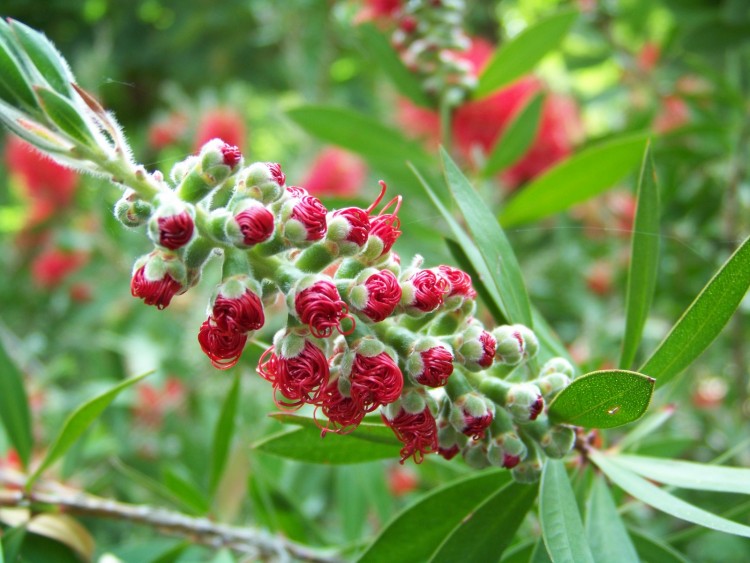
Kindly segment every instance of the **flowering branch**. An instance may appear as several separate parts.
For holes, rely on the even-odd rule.
[[[26,490],[26,478],[18,472],[0,469],[0,507],[30,508],[36,511],[49,511],[51,507],[59,511],[80,516],[109,518],[148,526],[164,534],[186,538],[196,543],[216,549],[227,548],[260,560],[285,560],[292,558],[317,563],[335,563],[341,560],[329,551],[313,549],[279,536],[275,536],[265,531],[247,526],[237,527],[215,522],[207,518],[193,517],[174,511],[146,505],[134,505],[103,498],[70,488],[60,483],[49,481],[38,482],[32,490]]]

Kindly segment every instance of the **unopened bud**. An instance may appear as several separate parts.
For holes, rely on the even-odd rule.
[[[547,361],[541,368],[539,375],[544,376],[553,373],[560,373],[572,378],[576,372],[570,362],[564,358],[560,357],[554,357]]]
[[[476,440],[484,437],[485,432],[492,422],[494,417],[494,404],[479,394],[474,392],[466,393],[455,400],[451,407],[450,416],[450,421],[456,430]]]
[[[557,425],[551,427],[547,433],[538,442],[547,456],[554,459],[558,459],[562,458],[572,450],[575,442],[575,433],[572,427]]]
[[[278,200],[284,194],[285,176],[279,164],[266,162],[255,162],[246,168],[242,173],[240,177],[240,183],[243,193],[259,201],[264,204],[269,204]]]
[[[535,420],[540,415],[544,408],[544,400],[540,390],[536,385],[529,383],[521,383],[512,386],[507,394],[506,402],[506,406],[516,422],[520,423],[524,423]]]
[[[489,462],[494,466],[509,469],[516,467],[527,455],[527,447],[519,437],[513,432],[507,432],[495,437],[491,441],[487,454]]]
[[[149,219],[153,211],[152,205],[140,199],[134,190],[128,189],[116,203],[114,209],[114,215],[124,226],[134,228],[145,224]]]

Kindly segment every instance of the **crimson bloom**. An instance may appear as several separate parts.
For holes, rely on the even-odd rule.
[[[297,408],[306,403],[320,406],[323,393],[327,387],[330,374],[328,361],[322,350],[306,338],[303,346],[297,354],[289,357],[276,353],[274,345],[266,350],[259,360],[257,371],[265,379],[273,384],[274,390],[274,398],[277,406],[285,408]],[[276,396],[277,391],[284,398],[280,401]]]
[[[384,424],[390,427],[398,439],[404,444],[400,451],[401,457],[400,463],[402,464],[411,456],[416,463],[422,463],[424,455],[438,451],[437,424],[427,405],[422,411],[415,413],[409,413],[402,406],[397,415],[391,419],[385,412],[381,414]]]
[[[194,220],[187,211],[183,211],[177,214],[158,217],[157,221],[158,227],[158,244],[171,250],[175,250],[184,246],[191,240],[194,232]]]
[[[213,366],[220,370],[228,369],[236,365],[240,358],[247,340],[247,333],[228,330],[222,330],[210,317],[202,325],[199,331],[198,340],[203,351],[209,358]]]
[[[367,242],[370,231],[370,220],[368,212],[362,209],[354,207],[350,207],[334,211],[331,215],[332,223],[342,219],[346,224],[346,228],[341,241],[345,241],[353,244],[360,248],[364,247]],[[332,233],[329,229],[329,241]]]
[[[454,357],[452,352],[447,348],[441,344],[436,342],[434,346],[421,351],[415,350],[415,360],[409,359],[409,364],[414,366],[410,373],[415,381],[425,386],[435,388],[444,386],[447,382],[454,369],[453,361]]]
[[[302,188],[292,186],[287,188],[287,193],[293,197],[294,201],[288,222],[284,225],[286,234],[295,240],[302,239],[297,242],[310,241],[316,241],[320,240],[325,236],[327,229],[326,217],[327,211],[318,198],[310,195]],[[292,234],[290,222],[293,221],[298,222],[304,232],[299,236]]]
[[[380,406],[389,404],[395,401],[400,397],[403,387],[403,374],[389,354],[382,352],[373,356],[366,356],[357,352],[354,359],[349,377],[351,385],[351,395],[363,408],[367,412],[371,412]]]
[[[366,413],[362,405],[354,398],[349,394],[345,394],[341,392],[340,383],[341,379],[329,383],[321,397],[320,404],[321,409],[324,415],[328,418],[329,422],[333,427],[333,431],[337,433],[347,433],[352,431],[360,424]],[[325,431],[332,430],[326,426]]]
[[[408,278],[402,289],[412,298],[407,305],[407,311],[418,314],[423,313],[429,313],[435,310],[443,304],[445,296],[450,289],[449,282],[441,276],[438,276],[434,271],[425,269],[418,271]]]
[[[243,333],[260,329],[264,325],[265,321],[263,306],[259,296],[247,288],[239,297],[226,297],[220,293],[216,298],[213,305],[211,317],[218,328],[226,332],[238,332]]]
[[[88,257],[86,253],[78,251],[68,251],[57,248],[48,248],[34,258],[31,268],[32,276],[35,282],[39,287],[47,289],[55,288],[61,284],[64,279],[84,265]]]
[[[264,206],[259,204],[248,206],[233,217],[237,228],[241,234],[243,245],[250,246],[261,243],[267,240],[272,236],[275,227],[273,214]]]
[[[294,300],[294,305],[297,316],[303,323],[307,324],[313,336],[317,338],[325,338],[331,335],[334,328],[341,332],[340,323],[344,318],[351,317],[348,313],[348,306],[341,298],[334,284],[326,280],[321,280],[296,293]]]
[[[358,311],[374,322],[381,322],[392,314],[401,299],[402,291],[397,279],[395,275],[389,270],[381,270],[369,276],[363,285],[367,292],[367,300],[365,306]]]
[[[131,294],[135,297],[142,298],[147,305],[154,305],[159,309],[164,309],[169,305],[173,297],[185,289],[182,283],[174,278],[169,271],[158,268],[153,268],[162,275],[159,277],[152,278],[147,271],[148,269],[148,264],[144,264],[137,268],[134,273],[131,280]]]

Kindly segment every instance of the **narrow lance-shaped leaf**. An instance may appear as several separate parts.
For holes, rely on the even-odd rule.
[[[46,469],[66,453],[69,449],[83,434],[100,415],[104,410],[121,392],[144,378],[152,372],[147,372],[140,375],[126,380],[80,406],[68,417],[58,435],[37,469],[27,481],[27,488],[31,488],[33,484]]]
[[[33,65],[37,68],[46,81],[59,93],[67,97],[72,95],[71,85],[75,80],[65,60],[45,35],[15,20],[10,20],[10,28],[14,35]]]
[[[532,97],[516,115],[496,142],[489,156],[482,172],[485,177],[490,176],[511,166],[524,154],[531,145],[537,135],[544,102],[544,95],[540,93]]]
[[[637,551],[642,560],[649,561],[654,561],[660,563],[689,563],[689,561],[680,553],[668,544],[660,539],[638,530],[629,530]]]
[[[633,362],[641,339],[643,328],[647,319],[656,283],[659,251],[659,216],[660,212],[658,187],[649,143],[645,152],[638,186],[637,207],[633,229],[631,255],[628,277],[626,305],[626,324],[620,361],[620,368],[628,369]]]
[[[670,494],[666,491],[619,465],[603,453],[593,450],[588,454],[592,460],[610,480],[629,494],[642,502],[677,518],[719,531],[750,538],[750,527],[727,519],[702,509]]]
[[[589,546],[586,540],[586,536],[577,503],[563,461],[548,459],[543,470],[541,484],[539,509],[544,543],[551,558],[556,563],[595,563]]]
[[[479,505],[450,532],[429,561],[437,563],[451,563],[457,561],[484,561],[497,560],[512,541],[527,514],[532,507],[537,495],[538,487],[534,485],[523,485],[511,481]]]
[[[417,105],[429,107],[430,103],[424,92],[421,84],[415,73],[407,69],[387,38],[373,25],[368,23],[359,26],[360,37],[367,51],[388,76],[401,94],[408,98]]]
[[[235,419],[239,400],[240,382],[240,374],[238,371],[235,376],[231,387],[223,404],[214,432],[211,460],[209,483],[209,489],[211,493],[215,492],[223,473],[227,460],[231,443],[235,428]]]
[[[591,428],[610,428],[629,423],[641,417],[649,406],[654,388],[654,379],[640,373],[622,370],[605,370],[588,373],[576,379],[555,397],[548,409],[550,420]]]
[[[401,512],[388,524],[360,558],[358,563],[373,563],[383,561],[394,563],[410,563],[414,561],[427,561],[448,534],[469,514],[486,499],[510,481],[510,474],[506,471],[489,470],[478,474],[474,474],[447,484],[426,494]]]
[[[750,239],[748,237],[712,278],[674,326],[640,370],[651,375],[662,384],[667,382],[683,370],[703,352],[719,334],[741,302],[750,286]]]
[[[162,470],[161,480],[167,490],[194,514],[200,515],[205,514],[209,511],[210,507],[208,500],[203,492],[199,490],[195,483],[184,475],[178,472],[173,468],[169,466],[165,466]]]
[[[411,166],[412,171],[418,179],[430,199],[448,224],[455,237],[458,245],[475,270],[476,276],[472,278],[479,281],[487,291],[487,304],[491,303],[495,306],[488,305],[491,309],[500,314],[504,322],[508,320],[509,316],[492,275],[482,256],[474,243],[443,204],[423,176],[415,167]],[[496,317],[496,321],[500,322],[500,318]]]
[[[33,437],[31,427],[31,418],[27,394],[24,385],[22,374],[7,353],[4,342],[0,339],[0,417],[7,436],[18,454],[24,468],[28,466],[33,444]]]
[[[532,328],[533,322],[528,297],[518,262],[511,246],[504,232],[493,215],[447,152],[441,147],[442,163],[447,184],[463,216],[488,269],[492,273],[499,294],[510,322],[523,324]]]
[[[586,531],[589,544],[595,560],[603,562],[610,561],[616,561],[620,563],[638,563],[639,559],[635,548],[629,536],[622,519],[612,498],[606,481],[603,476],[599,475],[595,478],[588,502],[586,521]]]
[[[558,47],[576,19],[578,14],[573,11],[565,11],[554,15],[526,29],[515,38],[509,41],[498,49],[480,75],[478,85],[472,96],[476,99],[484,97],[532,70],[537,63],[547,54]]]
[[[68,135],[73,139],[88,147],[96,147],[96,142],[93,136],[91,128],[79,111],[71,102],[54,91],[43,87],[36,87],[35,89],[45,113],[49,118],[60,130]]]
[[[23,70],[22,66],[15,53],[10,30],[8,24],[4,21],[0,21],[0,99],[17,108],[22,108],[34,112],[38,106],[30,83]]]
[[[575,204],[586,200],[607,190],[621,180],[635,168],[641,161],[648,135],[639,134],[619,138],[586,149],[555,166],[527,185],[505,206],[500,216],[501,223],[507,227],[538,220],[565,210]]]
[[[750,494],[750,469],[712,465],[671,459],[620,454],[611,458],[613,462],[653,481],[681,488],[743,494]]]

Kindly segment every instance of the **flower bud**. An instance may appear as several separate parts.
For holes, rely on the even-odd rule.
[[[447,382],[454,369],[453,361],[454,357],[452,351],[448,345],[433,337],[421,337],[414,346],[413,353],[409,354],[406,360],[406,369],[409,376],[416,382],[422,385],[435,388],[444,386]]]
[[[536,383],[544,396],[545,400],[549,401],[559,392],[570,384],[571,380],[566,374],[553,372],[537,380]]]
[[[531,484],[537,482],[541,476],[543,465],[537,453],[532,449],[526,459],[524,459],[517,465],[511,469],[511,475],[516,482],[524,484]]]
[[[329,383],[321,397],[320,402],[321,410],[333,427],[333,431],[337,433],[347,433],[352,431],[360,424],[366,413],[362,405],[351,396],[351,387],[348,380],[340,377]],[[332,428],[326,427],[326,431]]]
[[[372,269],[366,269],[357,278],[358,282],[350,289],[349,298],[353,308],[373,322],[381,322],[392,314],[399,303],[402,295],[402,290],[395,275],[388,270],[379,271]],[[366,279],[361,279],[366,275]]]
[[[438,450],[437,429],[435,420],[428,406],[422,401],[422,409],[417,411],[410,410],[414,405],[410,405],[409,397],[405,397],[405,401],[399,401],[384,409],[381,414],[384,423],[391,428],[396,436],[404,445],[400,452],[402,465],[410,456],[414,459],[415,463],[422,463],[425,454],[433,453]],[[409,393],[417,396],[417,393]]]
[[[520,383],[512,386],[507,393],[506,406],[516,422],[520,423],[524,423],[535,420],[541,414],[544,409],[544,400],[540,390],[536,385],[529,383]]]
[[[231,176],[241,165],[242,159],[242,155],[238,147],[230,145],[218,138],[210,141],[203,145],[199,154],[201,172],[203,177],[209,185],[216,186]]]
[[[296,187],[287,187],[286,191],[287,197],[283,204],[281,213],[282,227],[282,235],[293,244],[299,245],[320,240],[325,236],[327,228],[326,219],[327,210],[318,199],[307,194],[304,189]]]
[[[146,223],[149,219],[153,211],[152,205],[140,199],[134,190],[128,189],[116,203],[114,209],[114,215],[124,226],[132,228],[140,226]]]
[[[438,454],[446,460],[450,460],[459,453],[466,442],[466,437],[455,430],[455,428],[447,422],[442,423],[438,423]]]
[[[372,262],[389,253],[401,233],[399,229],[400,225],[400,220],[396,214],[385,214],[370,217],[370,230],[367,244],[363,254],[366,259]]]
[[[369,338],[358,342],[353,355],[350,366],[342,367],[342,374],[350,381],[352,398],[361,405],[366,412],[372,412],[377,408],[394,402],[400,397],[403,387],[403,375],[393,358],[384,350],[384,346],[377,340]]]
[[[484,437],[486,429],[491,425],[494,417],[494,404],[479,394],[474,392],[470,392],[462,395],[452,403],[450,414],[450,421],[456,430],[473,439],[477,440]]]
[[[488,467],[490,464],[487,457],[488,451],[488,447],[485,441],[481,440],[470,440],[464,447],[462,451],[462,455],[467,465],[472,468],[478,470]]]
[[[195,229],[193,208],[174,198],[170,201],[162,202],[158,207],[148,223],[148,235],[155,244],[170,250],[176,250],[185,246],[192,240]]]
[[[339,255],[344,256],[351,256],[360,252],[367,242],[370,230],[369,216],[366,211],[355,207],[350,207],[332,212],[328,214],[327,233],[327,240],[336,243],[339,249]]]
[[[264,204],[268,204],[276,201],[284,195],[285,176],[279,164],[266,162],[255,162],[246,168],[241,175],[240,180],[243,185],[243,192]]]
[[[233,367],[239,360],[247,340],[247,333],[238,331],[223,330],[209,317],[201,326],[198,336],[198,340],[202,350],[208,357],[215,368],[224,370]]]
[[[401,284],[402,290],[401,304],[404,308],[405,312],[411,316],[422,316],[438,309],[443,303],[444,297],[448,290],[448,282],[431,270],[419,270],[410,276],[406,281]]]
[[[265,323],[263,307],[261,300],[256,291],[251,289],[251,285],[255,285],[248,276],[231,278],[220,285],[210,307],[209,314],[214,323],[223,332],[237,332],[244,333],[260,329]]]
[[[493,438],[489,446],[487,456],[491,465],[508,469],[516,467],[527,455],[527,448],[521,439],[514,432],[506,432],[498,436]]]
[[[553,373],[558,373],[563,374],[572,379],[574,377],[575,371],[569,361],[561,357],[554,357],[547,361],[542,367],[539,374],[541,377]]]
[[[474,321],[456,340],[457,351],[456,358],[464,367],[474,372],[481,371],[491,366],[495,356],[497,343],[493,335],[488,332],[478,323]]]
[[[445,297],[445,310],[453,310],[459,307],[467,300],[474,300],[476,297],[476,292],[473,288],[471,279],[469,275],[461,270],[444,265],[437,267],[437,273],[447,281],[448,286],[448,290]]]
[[[293,311],[300,321],[308,326],[312,335],[318,338],[325,338],[330,336],[335,329],[341,332],[341,321],[345,318],[351,318],[348,312],[348,306],[341,298],[335,285],[324,278],[310,276],[300,280],[289,296]]]
[[[305,403],[317,405],[321,403],[323,391],[327,388],[330,374],[328,361],[323,351],[310,340],[280,331],[274,339],[274,345],[265,351],[259,361],[257,371],[262,377],[273,384],[275,401],[278,406],[284,408],[297,408]],[[280,393],[283,399],[278,399],[277,393]]]
[[[551,427],[547,433],[546,432],[538,442],[547,456],[554,459],[561,459],[571,451],[575,442],[575,432],[571,427],[559,425]]]
[[[163,309],[168,306],[174,296],[187,290],[186,279],[186,269],[181,260],[174,254],[156,250],[150,254],[139,259],[135,262],[131,283],[131,294],[135,297],[142,298],[147,305],[154,305],[159,309]]]
[[[232,215],[227,218],[224,227],[227,238],[235,245],[239,247],[249,247],[266,241],[272,236],[275,228],[273,214],[264,206],[252,199],[245,199],[236,205]]]

